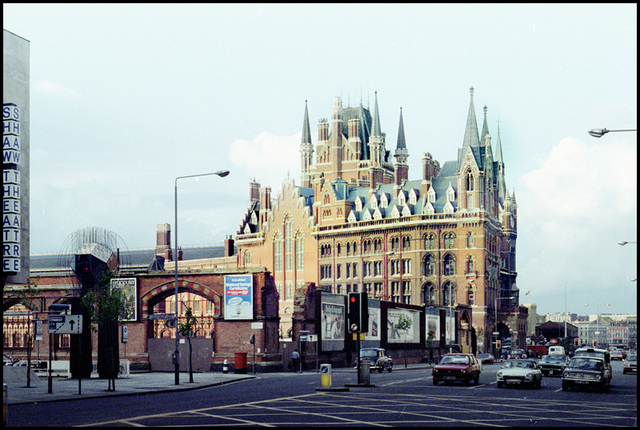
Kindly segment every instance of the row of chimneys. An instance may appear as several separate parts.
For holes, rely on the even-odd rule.
[[[157,225],[157,235],[155,255],[163,257],[165,261],[173,261],[173,258],[171,244],[171,228],[170,224],[166,223]],[[235,252],[234,247],[234,239],[229,234],[224,241],[224,252],[223,256],[226,257],[233,256]],[[178,250],[178,261],[183,260],[183,252],[180,247]]]

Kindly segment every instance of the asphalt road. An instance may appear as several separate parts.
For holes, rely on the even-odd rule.
[[[612,385],[608,392],[584,391],[562,391],[560,377],[543,377],[542,388],[497,388],[494,376],[500,365],[484,365],[479,385],[432,385],[431,369],[406,369],[399,363],[392,373],[371,374],[371,387],[349,387],[348,391],[321,391],[321,376],[317,372],[260,374],[254,379],[192,391],[97,399],[90,399],[31,405],[17,405],[12,408],[12,423],[16,426],[208,426],[443,426],[460,427],[475,426],[538,427],[591,427],[616,426],[637,427],[637,375],[623,375],[621,362],[614,362]],[[358,382],[353,369],[333,369],[332,388],[344,390],[346,385]]]

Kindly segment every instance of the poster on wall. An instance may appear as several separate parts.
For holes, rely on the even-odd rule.
[[[253,276],[249,274],[247,275],[226,275],[224,278],[224,318],[227,320],[253,320]]]
[[[432,344],[438,343],[440,339],[440,319],[438,314],[432,315],[434,314],[425,314],[425,318],[426,332],[425,339],[428,343],[429,339],[431,339]],[[429,337],[429,333],[431,333],[431,338]]]
[[[137,278],[116,278],[111,280],[111,288],[117,288],[123,291],[125,299],[125,309],[118,321],[125,322],[137,321]]]
[[[345,296],[322,292],[320,307],[320,345],[322,351],[343,351],[345,346],[346,326],[346,317]]]
[[[369,318],[368,331],[365,335],[365,340],[373,340],[380,341],[381,338],[380,331],[381,311],[379,307],[374,307],[370,303],[368,307]]]
[[[321,327],[322,339],[323,341],[332,340],[343,340],[345,337],[345,309],[344,305],[328,303],[322,303],[322,312]]]
[[[414,343],[419,342],[420,331],[419,324],[419,311],[398,308],[394,309],[389,308],[387,312],[387,343]],[[410,326],[406,329],[400,329],[399,324],[401,318],[407,318],[410,322]]]

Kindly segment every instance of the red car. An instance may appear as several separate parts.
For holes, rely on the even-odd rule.
[[[481,371],[481,364],[473,354],[459,353],[450,353],[443,356],[439,364],[435,365],[432,371],[433,380],[433,384],[436,385],[442,380],[446,383],[459,382],[470,384],[472,380],[477,386]]]

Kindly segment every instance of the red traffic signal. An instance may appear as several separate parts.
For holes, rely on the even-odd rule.
[[[579,344],[579,340],[578,338],[574,338],[574,342],[575,346],[578,346]]]
[[[597,344],[596,340],[593,340],[593,345],[595,348]]]
[[[496,348],[499,349],[501,348],[501,340],[497,340],[496,343]]]
[[[352,292],[348,294],[348,312],[347,314],[349,326],[349,331],[353,333],[362,333],[368,331],[368,301],[366,292]]]

